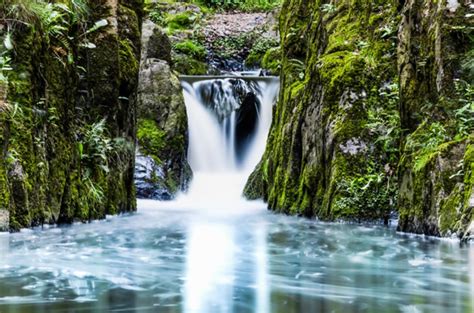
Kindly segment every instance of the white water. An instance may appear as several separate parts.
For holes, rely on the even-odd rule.
[[[166,203],[166,207],[174,209],[179,208],[205,210],[220,210],[229,212],[229,206],[234,210],[243,210],[255,208],[262,208],[262,202],[247,201],[241,196],[247,179],[261,158],[264,151],[272,119],[272,109],[277,97],[279,88],[279,82],[277,78],[263,78],[256,77],[238,81],[246,92],[255,92],[260,103],[257,126],[254,135],[242,152],[242,160],[238,162],[236,147],[237,111],[242,105],[238,99],[237,92],[231,81],[239,78],[227,78],[219,79],[209,78],[190,82],[182,81],[188,117],[189,139],[188,159],[193,172],[193,178],[188,192],[177,197],[173,203]],[[204,89],[213,91],[206,100],[195,91]],[[248,81],[253,82],[255,89],[246,85]],[[219,86],[218,90],[211,88],[215,85]]]

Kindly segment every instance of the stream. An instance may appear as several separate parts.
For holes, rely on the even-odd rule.
[[[474,245],[460,247],[458,242],[395,233],[393,228],[324,223],[294,217],[272,214],[256,203],[246,210],[230,214],[217,210],[200,211],[172,208],[156,201],[139,201],[139,213],[118,217],[110,217],[104,221],[58,228],[26,230],[16,234],[0,234],[0,312],[207,312],[436,312],[456,312],[465,313],[474,311]]]

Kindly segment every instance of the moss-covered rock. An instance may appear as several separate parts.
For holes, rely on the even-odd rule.
[[[171,69],[169,60],[156,58],[156,54],[149,50],[143,57],[140,72],[138,116],[138,136],[139,154],[137,161],[135,180],[138,196],[144,198],[152,198],[166,200],[173,199],[178,192],[186,189],[191,178],[192,173],[187,160],[187,115],[181,86],[177,76]],[[144,46],[151,47],[160,45],[151,42],[156,40],[167,40],[160,36],[153,35],[162,32],[150,29],[160,27],[145,20],[145,25],[150,28],[145,32],[142,41]],[[166,45],[170,50],[163,52],[164,56],[170,54],[171,46]],[[147,38],[146,33],[153,34]]]
[[[472,209],[472,138],[473,126],[468,115],[472,115],[473,95],[470,63],[461,61],[472,55],[473,45],[467,19],[468,6],[465,2],[451,8],[446,1],[366,1],[348,0],[335,2],[287,0],[283,5],[280,21],[281,39],[281,91],[265,155],[247,183],[245,194],[250,198],[263,197],[272,209],[289,213],[330,219],[387,220],[391,211],[398,208],[400,216],[399,230],[433,235],[469,237],[473,234]]]
[[[0,210],[9,211],[1,217],[9,216],[9,231],[49,223],[69,223],[75,220],[86,221],[121,212],[131,211],[136,208],[133,181],[135,129],[135,96],[138,78],[138,59],[140,52],[140,18],[142,2],[137,0],[134,5],[116,0],[88,1],[91,12],[86,23],[90,27],[103,18],[108,24],[89,33],[86,45],[84,36],[77,33],[77,21],[68,16],[62,18],[71,19],[63,31],[70,33],[58,39],[54,33],[44,33],[39,20],[34,20],[15,28],[13,33],[12,70],[8,77],[8,91],[6,100],[0,109],[0,155]],[[104,143],[103,146],[92,148],[91,141]]]
[[[470,157],[472,149],[472,125],[467,122],[460,126],[465,117],[459,112],[474,102],[472,95],[458,88],[459,82],[466,80],[466,84],[472,86],[470,79],[470,69],[465,69],[462,61],[474,51],[474,43],[469,38],[471,30],[467,27],[469,6],[463,2],[452,8],[444,1],[417,1],[405,3],[402,12],[402,20],[399,31],[398,59],[400,87],[400,107],[401,123],[404,134],[401,159],[399,171],[400,179],[400,195],[398,205],[400,216],[399,230],[430,235],[469,237],[469,227],[472,222],[472,161]]]
[[[385,38],[380,31],[387,23],[397,23],[397,8],[390,1],[372,7],[357,1],[339,1],[333,12],[323,12],[322,1],[303,1],[293,0],[284,2],[280,19],[282,61],[281,66],[281,91],[266,151],[262,161],[246,187],[245,194],[253,198],[259,195],[269,202],[269,208],[283,212],[308,216],[317,216],[324,219],[359,219],[363,220],[386,219],[394,207],[393,172],[396,165],[391,162],[391,152],[384,151],[376,142],[378,134],[371,132],[368,126],[369,115],[378,108],[393,110],[394,103],[387,103],[379,97],[380,91],[396,76],[395,49],[395,38]]]

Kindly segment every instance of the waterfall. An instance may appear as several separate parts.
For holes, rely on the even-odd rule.
[[[278,94],[279,86],[279,80],[275,77],[241,76],[215,77],[205,76],[199,77],[188,76],[181,78],[188,118],[189,134],[189,142],[188,159],[194,174],[188,193],[179,196],[176,202],[185,206],[190,205],[201,208],[221,208],[225,206],[245,203],[241,195],[247,179],[261,158],[264,151],[266,142],[272,119],[272,110]]]

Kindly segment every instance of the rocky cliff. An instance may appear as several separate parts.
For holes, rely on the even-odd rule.
[[[456,235],[466,239],[474,235],[473,213],[474,203],[474,157],[474,109],[472,63],[474,48],[472,36],[474,7],[470,1],[413,1],[407,1],[401,11],[402,20],[398,32],[398,68],[400,84],[400,112],[403,137],[399,170],[399,206],[400,220],[399,229],[403,231],[446,236]]]
[[[472,218],[472,80],[472,65],[465,61],[473,52],[470,1],[360,1],[356,0],[326,1],[285,0],[283,6],[280,21],[282,61],[280,98],[275,110],[274,120],[265,155],[246,185],[245,194],[250,198],[263,197],[273,210],[325,219],[387,220],[393,211],[400,211],[400,230],[437,235],[457,234],[464,237]]]
[[[9,0],[0,5],[0,31],[4,44],[0,52],[2,57],[0,123],[0,230],[11,230],[50,223],[69,223],[76,220],[83,221],[104,217],[109,214],[135,210],[135,194],[133,184],[136,109],[135,105],[140,51],[140,27],[142,12],[142,0],[128,1],[123,0],[26,2]]]

